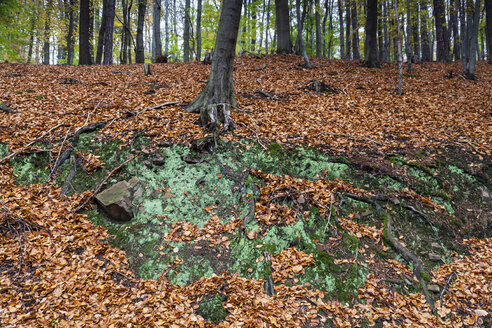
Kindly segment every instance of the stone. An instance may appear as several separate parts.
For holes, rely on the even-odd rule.
[[[481,190],[481,194],[482,198],[486,199],[491,198],[491,197],[488,191],[486,190],[484,189],[486,188],[480,187],[479,188],[480,192]]]
[[[152,160],[153,164],[157,166],[161,166],[165,164],[165,160],[162,156],[158,155]]]
[[[440,291],[440,287],[438,285],[434,284],[429,284],[431,285],[427,285],[429,286],[427,287],[429,291],[436,293],[439,293]]]
[[[436,250],[442,249],[441,245],[440,244],[436,242],[432,242],[431,245],[431,247],[434,249],[438,249]]]
[[[132,193],[131,192],[131,187],[129,183],[125,181],[120,181],[112,186],[96,195],[96,200],[111,219],[118,221],[129,221],[133,216],[133,206],[130,198]]]
[[[436,261],[437,262],[442,260],[440,255],[432,253],[430,253],[429,256],[429,260],[434,261]]]

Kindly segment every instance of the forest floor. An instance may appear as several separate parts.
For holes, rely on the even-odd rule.
[[[0,64],[0,323],[1,327],[66,326],[133,327],[148,326],[193,327],[372,327],[489,327],[492,319],[492,143],[492,66],[480,61],[477,66],[477,82],[463,79],[460,63],[414,65],[415,72],[403,76],[403,95],[396,95],[397,67],[385,64],[382,69],[361,68],[359,62],[313,59],[314,70],[306,70],[299,56],[238,56],[234,73],[238,107],[231,111],[236,130],[223,134],[210,134],[194,123],[198,117],[183,110],[205,85],[210,67],[199,63],[151,64],[152,75],[144,76],[142,65],[91,66],[87,67]],[[94,191],[137,176],[143,188],[138,199],[134,199],[134,217],[128,222],[112,222],[92,200]]]

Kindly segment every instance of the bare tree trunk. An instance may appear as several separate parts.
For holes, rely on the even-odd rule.
[[[162,57],[162,49],[160,29],[161,4],[161,0],[154,0],[153,11],[153,23],[152,46],[152,62],[156,62],[157,58]]]
[[[183,57],[184,62],[186,62],[190,61],[190,18],[189,14],[190,10],[190,0],[185,0],[185,4],[184,23],[183,44],[184,45],[183,50]]]
[[[268,33],[270,21],[270,0],[268,0],[267,5],[266,23],[265,36],[265,54],[268,54],[269,38],[268,40],[269,33]]]
[[[351,0],[346,0],[346,50],[346,59],[351,59],[352,54],[351,51],[351,37],[352,39],[351,30],[351,21],[352,23],[351,16],[351,11],[350,4]]]
[[[492,0],[485,0],[486,20],[486,28],[485,32],[486,32],[487,47],[488,63],[492,65]]]
[[[165,54],[167,57],[169,50],[169,0],[164,0],[165,2]]]
[[[340,34],[339,38],[340,46],[340,51],[341,59],[345,59],[346,58],[345,54],[344,33],[343,14],[343,0],[338,0],[338,11],[340,30]]]
[[[74,51],[74,32],[75,26],[74,7],[75,5],[74,0],[70,0],[69,2],[68,15],[68,19],[69,21],[68,26],[67,41],[66,39],[67,47],[67,64],[69,65],[73,65]]]
[[[466,2],[467,20],[466,24],[465,49],[465,55],[463,68],[464,74],[466,78],[474,80],[476,79],[475,70],[476,58],[477,54],[478,38],[478,29],[480,17],[480,0],[475,0],[475,8],[472,0],[467,0]]]
[[[316,54],[317,58],[322,56],[322,51],[321,46],[322,48],[321,26],[321,22],[320,11],[321,11],[320,4],[320,0],[315,0],[315,20],[316,40]]]
[[[378,12],[378,0],[367,0],[367,8],[366,21],[365,32],[366,34],[364,50],[364,66],[372,68],[379,67],[378,54],[377,34]]]
[[[277,53],[283,54],[292,53],[292,44],[290,36],[289,10],[288,0],[275,0],[276,17]]]
[[[359,41],[359,27],[357,11],[357,5],[356,0],[352,0],[351,3],[352,28],[353,38],[352,44],[353,52],[353,59],[356,60],[360,60]]]
[[[48,0],[46,6],[46,16],[44,30],[44,35],[43,56],[43,64],[45,65],[49,65],[50,63],[50,31],[51,20],[50,18],[52,10],[52,0]]]
[[[437,61],[441,62],[445,62],[449,61],[449,37],[446,25],[445,7],[444,0],[433,0],[434,6],[434,13],[436,29],[437,49],[436,48],[437,57]]]
[[[27,60],[27,64],[30,64],[32,59],[33,49],[34,45],[35,27],[35,23],[36,19],[35,18],[36,14],[36,10],[34,6],[33,7],[33,8],[30,19],[29,39],[29,43]]]
[[[460,60],[461,58],[460,35],[459,37],[458,15],[460,4],[459,0],[451,0],[450,9],[450,30],[452,31],[453,37],[453,56],[455,61]]]
[[[422,56],[421,58],[422,62],[427,62],[432,61],[428,29],[428,23],[427,25],[428,17],[427,0],[420,0],[420,12],[421,16],[420,25],[422,45]]]
[[[196,60],[199,61],[201,60],[202,45],[201,30],[202,10],[202,0],[198,0],[197,9],[197,28],[196,37],[197,43]]]
[[[301,16],[300,0],[296,0],[296,12],[298,24],[297,44],[299,45],[299,49],[305,61],[305,64],[308,69],[312,69],[312,66],[306,52],[302,34],[303,30],[303,26],[305,17],[306,10],[305,8]]]
[[[146,7],[146,0],[139,0],[138,7],[138,13],[137,26],[135,58],[136,63],[145,63],[144,40],[144,26]],[[103,1],[109,1],[105,0]]]
[[[222,8],[214,54],[212,61],[212,65],[207,85],[204,89],[186,109],[189,112],[200,113],[200,125],[215,130],[220,123],[224,123],[224,130],[232,129],[232,121],[230,118],[230,111],[236,104],[234,93],[233,76],[233,66],[238,32],[241,14],[242,0],[227,0],[222,2]]]
[[[384,49],[383,56],[380,60],[385,61],[383,62],[390,61],[390,41],[391,39],[389,35],[388,28],[388,19],[387,0],[383,0],[383,24],[384,44]]]
[[[115,0],[107,0],[107,10],[105,34],[104,58],[103,63],[105,65],[112,65],[113,47],[113,31],[115,12]]]
[[[395,16],[397,31],[397,42],[396,40],[397,45],[398,57],[397,56],[399,74],[398,79],[398,87],[397,91],[400,96],[403,93],[402,88],[402,78],[403,72],[401,44],[401,35],[399,19],[397,1],[394,1],[394,6]]]
[[[79,38],[79,65],[88,65],[92,64],[90,56],[89,47],[89,18],[90,4],[89,0],[80,0],[80,15]]]
[[[413,68],[412,61],[413,63],[412,42],[412,30],[411,17],[411,13],[410,0],[406,0],[407,8],[407,32],[406,51],[407,57],[408,71],[413,74]]]
[[[107,0],[103,0],[102,9],[102,15],[101,24],[98,37],[98,41],[96,59],[96,64],[100,64],[102,63],[102,59],[104,46],[106,23]],[[82,0],[80,1],[84,1],[86,0]]]
[[[412,3],[411,8],[413,9],[414,13],[414,14],[411,18],[412,39],[413,47],[413,54],[414,62],[420,62],[421,55],[420,54],[420,40],[418,28],[419,24],[419,19],[420,15],[419,6],[417,0],[412,0]]]

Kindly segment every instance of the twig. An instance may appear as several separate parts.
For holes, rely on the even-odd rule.
[[[273,100],[274,100],[278,101],[279,99],[278,97],[274,96],[271,95],[266,92],[263,91],[259,89],[254,92],[262,95]]]
[[[241,124],[253,133],[256,139],[260,145],[264,150],[266,150],[268,149],[261,141],[257,133],[253,130],[246,124],[242,122],[237,122],[237,124]]]
[[[90,113],[88,113],[86,120],[84,123],[84,125],[85,127],[88,122],[91,114],[96,111],[100,104],[101,104],[102,100],[103,99],[101,99]]]
[[[59,127],[65,124],[63,123],[59,123],[59,124],[45,132],[39,137],[35,139],[29,143],[25,146],[11,154],[5,157],[0,160],[0,163],[2,163],[7,160],[24,151],[33,144],[45,137],[48,134]]]
[[[455,277],[457,272],[453,271],[448,278],[446,283],[443,289],[440,294],[440,301],[442,306],[442,302],[443,298],[444,297],[454,275]]]
[[[132,157],[128,159],[121,164],[110,172],[105,178],[98,186],[92,194],[92,195],[88,197],[85,201],[74,210],[72,210],[73,213],[78,211],[83,208],[84,208],[87,203],[94,198],[95,195],[99,192],[102,187],[113,174],[120,169],[134,158],[133,155]]]
[[[324,229],[323,232],[323,236],[326,232],[327,228],[330,223],[331,218],[332,214],[332,209],[334,198],[332,193],[331,195],[330,201],[329,214],[327,224],[326,224]]]
[[[150,107],[146,108],[143,109],[136,113],[136,115],[138,115],[148,110],[151,110],[161,108],[167,106],[169,106],[174,105],[180,103],[177,101],[173,102],[169,102],[165,103]]]

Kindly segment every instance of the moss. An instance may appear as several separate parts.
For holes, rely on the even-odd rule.
[[[9,149],[8,145],[3,143],[0,143],[0,158],[1,158],[5,157],[8,153]]]
[[[213,294],[211,295],[205,295],[199,304],[199,309],[198,307],[197,313],[202,316],[205,320],[213,323],[218,324],[226,318],[228,314],[227,310],[224,308],[222,303],[226,300],[222,295],[218,294]]]
[[[355,253],[357,250],[359,245],[359,241],[358,238],[345,232],[343,234],[343,242],[346,248],[352,252],[353,253]]]

